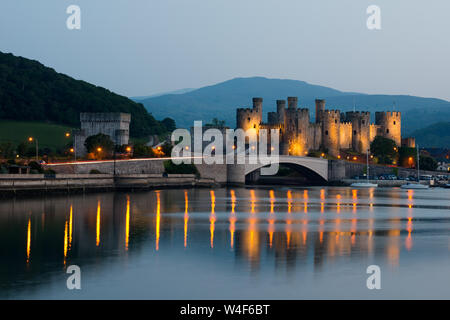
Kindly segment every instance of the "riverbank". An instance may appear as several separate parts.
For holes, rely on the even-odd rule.
[[[99,174],[59,174],[53,175],[31,174],[25,175],[0,175],[0,197],[7,197],[21,195],[32,195],[66,193],[98,192],[120,190],[145,190],[169,188],[213,187],[218,185],[213,179],[203,178],[198,179],[195,175],[189,174],[171,174],[164,176],[160,174],[143,174],[125,175]]]

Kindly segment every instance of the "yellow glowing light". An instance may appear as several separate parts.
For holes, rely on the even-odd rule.
[[[323,157],[326,155],[323,153],[320,155]]]
[[[188,150],[189,150],[189,146],[186,146],[185,149]]]
[[[255,213],[255,205],[256,199],[255,192],[254,190],[250,190],[251,202],[251,213]]]
[[[156,251],[160,250],[159,249],[160,231],[161,214],[160,207],[160,194],[158,190],[156,193],[157,199],[156,218]]]
[[[98,147],[100,148],[97,148],[97,151],[100,152],[102,151],[102,148]]]
[[[69,249],[71,248],[72,244],[73,225],[73,208],[71,204],[70,210],[69,225]]]
[[[292,194],[291,190],[289,190],[287,191],[288,207],[288,213],[291,213],[292,209]]]
[[[355,160],[356,162],[357,158],[356,156],[352,158],[354,159],[352,160]]]
[[[70,152],[73,153],[74,152],[74,148],[70,148]]]
[[[99,246],[100,242],[100,233],[101,213],[101,209],[100,200],[98,200],[97,212],[96,225],[96,246]]]
[[[127,152],[131,152],[131,147],[127,147],[126,150]]]
[[[274,206],[275,202],[276,198],[275,200],[274,190],[270,190],[269,192],[270,198],[270,213],[274,213]]]
[[[210,244],[211,248],[214,248],[214,234],[216,217],[215,214],[215,194],[213,190],[210,191],[211,201],[211,206],[210,225]]]
[[[29,137],[28,140],[30,142],[32,142],[34,140],[33,137]]]
[[[65,133],[65,135],[66,137],[70,137],[70,133]]]
[[[338,155],[338,159],[341,159],[341,157],[342,156]]]
[[[231,209],[231,215],[229,221],[230,221],[230,225],[229,229],[230,233],[230,247],[233,248],[234,246],[234,240],[235,224],[236,220],[235,213],[235,207],[236,199],[235,192],[234,190],[230,190],[231,200],[232,204]]]
[[[185,189],[184,196],[185,194],[185,205],[184,224],[184,246],[186,249],[187,245],[187,241],[188,225],[189,216],[188,214],[189,204],[188,197],[188,193]]]
[[[127,196],[126,213],[125,232],[125,249],[128,250],[129,246],[130,225],[130,198],[128,194]]]
[[[28,221],[27,232],[27,263],[31,262],[30,261],[31,247],[31,221],[30,217]]]
[[[66,261],[68,249],[68,223],[66,220],[65,224],[64,241],[64,266],[66,263]]]

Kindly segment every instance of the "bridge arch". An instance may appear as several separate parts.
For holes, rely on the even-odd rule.
[[[324,183],[328,181],[328,160],[319,158],[306,157],[286,156],[280,156],[278,162],[280,164],[288,167],[300,173],[311,182]],[[246,164],[244,172],[245,176],[247,177],[253,173],[257,172],[266,165],[260,164]]]

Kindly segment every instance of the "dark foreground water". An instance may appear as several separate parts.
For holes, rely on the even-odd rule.
[[[165,190],[140,193],[111,193],[13,200],[0,200],[0,298],[63,299],[95,298],[154,299],[216,299],[389,298],[450,298],[450,190],[441,189],[412,191],[396,189],[354,190],[350,188],[273,188]],[[68,290],[66,286],[66,270],[71,264],[81,267],[81,290]],[[381,290],[369,290],[366,285],[368,265],[378,265],[381,269]]]

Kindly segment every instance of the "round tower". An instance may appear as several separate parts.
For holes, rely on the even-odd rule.
[[[315,110],[315,121],[316,123],[320,123],[321,121],[321,113],[325,111],[325,107],[326,101],[322,99],[316,99],[315,102],[316,109]]]
[[[370,147],[370,112],[346,112],[346,122],[350,122],[352,125],[352,149],[357,152],[362,153],[366,153]]]
[[[288,109],[297,109],[298,105],[298,97],[288,97]]]
[[[322,144],[323,148],[327,149],[329,154],[335,156],[339,155],[340,145],[340,110],[327,110],[322,113]]]
[[[376,123],[379,127],[378,135],[380,135],[391,140],[395,141],[396,145],[399,146],[401,145],[401,112],[376,112],[375,117],[376,115]]]

